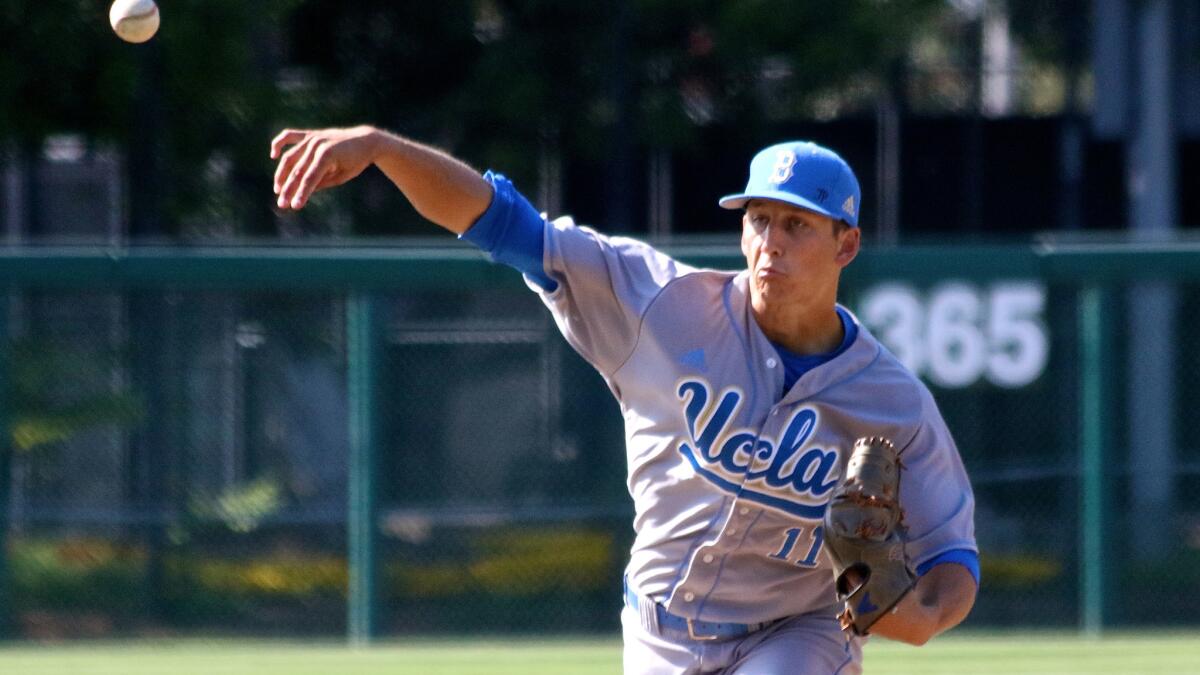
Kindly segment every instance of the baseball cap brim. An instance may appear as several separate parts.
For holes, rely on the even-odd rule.
[[[741,209],[752,199],[767,199],[780,201],[833,218],[837,220],[843,217],[831,212],[804,198],[790,192],[774,190],[765,190],[751,193],[732,194],[722,197],[719,201],[719,207],[732,210]]]

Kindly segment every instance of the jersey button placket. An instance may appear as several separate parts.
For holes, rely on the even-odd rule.
[[[694,559],[695,563],[689,567],[684,580],[677,592],[678,599],[684,603],[692,603],[699,596],[706,595],[711,592],[717,581],[717,576],[720,566],[712,564],[720,559],[722,551],[721,544],[710,545],[698,550]]]

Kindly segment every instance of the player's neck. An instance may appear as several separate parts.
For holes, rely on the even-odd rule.
[[[770,341],[795,354],[802,355],[824,354],[835,350],[844,338],[844,327],[833,302],[816,305],[804,305],[792,304],[774,307],[764,303],[754,302],[753,313],[759,326]]]

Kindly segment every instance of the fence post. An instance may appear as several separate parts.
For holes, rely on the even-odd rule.
[[[1098,638],[1103,631],[1106,578],[1105,557],[1105,533],[1107,525],[1104,489],[1105,464],[1110,436],[1110,384],[1106,379],[1106,363],[1111,360],[1110,328],[1106,327],[1108,293],[1097,285],[1081,288],[1079,299],[1079,331],[1081,362],[1080,385],[1080,539],[1079,560],[1081,633],[1089,637]]]
[[[352,645],[366,645],[374,635],[376,610],[375,573],[374,473],[375,465],[375,378],[378,338],[374,298],[364,291],[350,293],[347,302],[347,349],[349,422],[348,517],[349,576],[348,601],[348,638]]]

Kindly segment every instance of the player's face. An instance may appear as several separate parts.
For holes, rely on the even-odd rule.
[[[748,203],[743,219],[742,247],[751,275],[751,287],[756,306],[777,302],[802,302],[806,300],[834,301],[840,271],[857,255],[861,235],[856,227],[837,232],[832,218],[779,201],[755,199]]]

